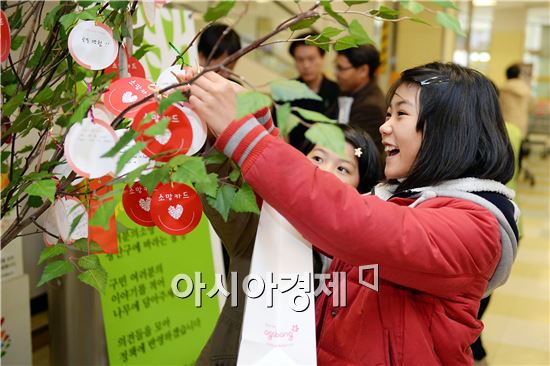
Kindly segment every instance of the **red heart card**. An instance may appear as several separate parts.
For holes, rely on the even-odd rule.
[[[124,209],[129,218],[136,223],[142,226],[149,227],[155,226],[155,224],[152,220],[150,211],[151,205],[151,198],[148,193],[147,189],[138,182],[135,182],[131,187],[128,185],[126,186],[122,197],[122,201]]]

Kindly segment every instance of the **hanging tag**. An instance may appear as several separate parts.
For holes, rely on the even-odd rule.
[[[114,62],[118,53],[118,43],[114,40],[112,30],[106,25],[102,23],[94,21],[81,21],[71,31],[68,38],[68,47],[71,55],[77,63],[87,69],[94,70],[102,70],[106,68]]]

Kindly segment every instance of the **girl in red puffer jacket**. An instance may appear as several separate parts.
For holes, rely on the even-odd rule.
[[[386,154],[385,174],[389,181],[376,187],[372,195],[360,195],[356,190],[312,165],[298,152],[267,132],[252,115],[236,121],[236,94],[229,82],[213,73],[206,74],[192,85],[190,101],[218,137],[216,147],[241,165],[245,179],[259,195],[285,217],[309,242],[335,258],[331,271],[346,272],[345,305],[325,293],[317,301],[318,361],[320,365],[467,365],[473,364],[470,346],[484,327],[476,317],[480,299],[507,279],[517,249],[517,210],[512,200],[513,192],[503,185],[513,176],[514,160],[494,88],[484,76],[474,70],[453,64],[432,63],[404,71],[388,93],[388,109],[386,121],[380,128]],[[374,271],[361,272],[364,265],[378,266],[378,274]]]

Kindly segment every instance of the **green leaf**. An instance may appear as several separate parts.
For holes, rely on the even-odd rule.
[[[335,51],[339,51],[351,48],[357,47],[357,44],[354,36],[347,35],[337,40],[334,46]]]
[[[203,17],[205,22],[212,22],[217,20],[227,15],[231,10],[235,4],[235,0],[223,0],[219,2],[214,6],[209,7]]]
[[[209,155],[205,158],[205,164],[208,165],[212,164],[214,165],[218,165],[223,163],[228,159],[227,156],[219,152],[216,152]]]
[[[92,0],[80,0],[79,2],[78,0],[78,5],[79,5],[84,8],[85,8],[91,5],[96,1]]]
[[[147,189],[150,195],[151,195],[155,187],[160,183],[164,182],[169,176],[169,168],[165,165],[161,167],[156,169],[155,169],[150,173],[146,175],[142,175],[139,180],[142,185]]]
[[[401,6],[402,6],[407,9],[412,13],[416,15],[423,11],[425,8],[422,4],[416,1],[408,0],[401,0],[400,2]]]
[[[330,49],[331,39],[324,35],[320,35],[318,36],[310,36],[305,40],[305,44],[307,45],[311,45],[316,46],[326,51],[326,52],[330,51]]]
[[[237,94],[237,119],[241,118],[249,114],[255,113],[262,108],[271,106],[271,99],[263,93],[252,91],[248,91]]]
[[[125,0],[113,0],[109,1],[109,6],[113,9],[118,10],[122,9],[126,9],[128,6],[129,1]]]
[[[203,193],[211,197],[216,197],[216,196],[218,189],[218,175],[215,173],[211,173],[206,177],[209,177],[205,180],[200,182],[196,182],[194,185],[197,191],[201,193]]]
[[[41,43],[39,43],[37,47],[35,49],[32,56],[27,64],[28,67],[33,69],[37,67],[38,66],[43,54],[44,49]]]
[[[59,20],[59,22],[62,26],[65,31],[74,24],[79,17],[79,13],[72,12],[62,16]]]
[[[160,121],[156,122],[146,129],[143,133],[146,136],[150,136],[150,137],[164,134],[166,131],[168,125],[171,120],[169,117],[163,117]]]
[[[44,202],[43,201],[41,197],[33,196],[29,196],[28,201],[29,206],[33,208],[38,208],[42,206]]]
[[[113,148],[103,155],[101,156],[104,157],[113,157],[125,147],[129,144],[128,143],[138,136],[138,134],[135,130],[131,129],[130,129],[124,133],[119,139]]]
[[[2,91],[5,93],[4,94],[10,97],[11,97],[15,94],[17,87],[18,84],[12,84],[5,86]]]
[[[23,6],[19,7],[18,5],[16,12],[14,14],[10,15],[8,19],[10,28],[13,33],[13,30],[21,27],[22,23],[22,11],[24,7]]]
[[[277,80],[271,83],[271,91],[273,99],[279,102],[285,102],[292,101],[300,99],[311,99],[315,100],[322,101],[322,98],[307,87],[307,85],[296,80]]]
[[[83,252],[89,253],[90,252],[103,252],[103,249],[96,243],[92,241],[90,242],[89,243],[87,238],[83,238],[76,240],[71,246],[71,247]]]
[[[373,43],[371,39],[363,27],[357,20],[353,20],[350,24],[350,26],[349,30],[350,34],[354,39],[356,44],[359,45],[369,44]]]
[[[35,103],[42,104],[46,103],[49,104],[51,103],[47,103],[52,101],[53,92],[51,88],[47,86],[42,90],[33,98],[33,102]]]
[[[56,187],[55,181],[52,179],[48,179],[46,180],[42,180],[33,182],[32,184],[27,187],[24,191],[30,195],[41,197],[50,200],[50,202],[54,202],[55,199]]]
[[[62,276],[75,270],[72,265],[68,261],[64,260],[59,260],[50,263],[46,266],[38,283],[37,286],[38,287],[47,282],[51,280]]]
[[[9,116],[14,113],[17,108],[22,104],[24,100],[26,95],[26,91],[20,91],[17,95],[9,99],[2,107],[2,114],[6,116]]]
[[[334,11],[331,6],[330,1],[331,0],[321,0],[321,4],[326,12],[339,23],[347,28],[348,24],[346,20],[339,14]]]
[[[84,212],[75,217],[71,223],[69,234],[68,236],[72,235],[72,234],[76,228],[79,224],[81,220],[85,213]],[[77,207],[75,205],[75,207],[73,209]]]
[[[136,180],[141,174],[149,165],[148,163],[142,165],[128,173],[124,179],[122,183],[131,184],[136,181]]]
[[[432,2],[444,8],[451,8],[457,10],[459,10],[459,8],[455,5],[453,1],[445,0],[432,0]]]
[[[442,26],[450,29],[457,34],[461,36],[466,37],[466,33],[462,30],[461,26],[458,20],[454,17],[441,11],[438,11],[436,17],[437,22]]]
[[[281,134],[286,136],[288,132],[286,127],[287,125],[288,119],[291,114],[291,110],[290,103],[286,103],[282,105],[281,105],[276,108],[276,118],[279,129],[281,133]]]
[[[208,203],[219,212],[225,222],[227,222],[229,211],[232,206],[235,197],[236,191],[234,187],[229,185],[222,185],[218,190],[215,199],[211,197],[207,197]]]
[[[78,263],[78,264],[81,268],[89,270],[94,269],[101,267],[98,256],[94,254],[85,256],[79,258]]]
[[[369,2],[369,0],[344,0],[344,3],[349,6],[351,7],[351,6],[360,4],[364,4]]]
[[[196,182],[206,182],[209,180],[204,163],[203,159],[199,157],[188,156],[182,155],[177,158],[187,158],[181,162],[172,175],[172,180],[175,182],[184,183],[189,181]]]
[[[343,30],[341,29],[329,26],[327,27],[325,27],[321,33],[322,36],[329,38],[339,35]]]
[[[384,19],[397,19],[400,13],[396,10],[385,6],[380,6],[380,8],[379,9],[375,9],[370,11],[370,14],[378,17]]]
[[[107,282],[107,272],[102,268],[100,269],[94,269],[86,271],[78,275],[78,278],[83,282],[97,289],[101,294],[105,293]]]
[[[133,57],[134,57],[138,60],[140,60],[146,53],[155,48],[157,48],[153,45],[149,44],[143,44],[139,49],[135,51]]]
[[[430,25],[432,24],[427,21],[421,18],[417,17],[411,17],[409,20],[413,22],[414,22],[426,25]]]
[[[46,260],[66,253],[66,247],[62,245],[58,244],[58,245],[49,246],[42,249],[42,250],[39,257],[38,264],[37,262],[38,265],[42,263]]]
[[[304,19],[290,26],[291,31],[296,31],[302,29],[311,27],[320,17],[319,15]]]
[[[81,122],[87,114],[90,108],[94,102],[96,97],[95,95],[86,95],[78,102],[76,107],[72,115],[69,120],[69,126],[72,126],[74,123]]]
[[[12,39],[11,44],[11,49],[12,51],[16,51],[22,44],[25,39],[25,36],[19,35]]]
[[[44,21],[44,28],[49,31],[51,31],[56,23],[59,11],[65,7],[65,4],[60,4],[56,6],[45,16]]]
[[[179,90],[175,90],[165,98],[160,101],[158,109],[158,113],[161,114],[169,107],[173,104],[178,103],[176,102],[186,101],[187,99]]]
[[[257,203],[255,194],[251,187],[246,182],[239,190],[236,194],[231,207],[235,212],[250,212],[258,214],[260,213]]]
[[[305,137],[313,143],[317,144],[329,149],[337,154],[341,156],[345,156],[345,138],[343,132],[340,128],[333,124],[320,123],[316,123],[305,132]]]
[[[90,226],[96,226],[101,227],[105,230],[108,230],[109,226],[109,221],[111,217],[114,213],[114,210],[117,204],[116,200],[110,200],[102,203],[92,217],[90,218],[89,223]]]
[[[229,175],[228,177],[230,181],[234,183],[238,180],[241,175],[241,171],[238,167],[234,169],[233,169]]]
[[[322,114],[318,112],[312,111],[297,107],[293,107],[292,110],[296,111],[300,116],[306,120],[311,121],[321,122],[332,123],[336,123],[336,120],[332,119],[329,118]]]
[[[140,46],[143,41],[145,26],[145,24],[140,27],[138,27],[134,28],[133,33],[133,45],[137,47]]]

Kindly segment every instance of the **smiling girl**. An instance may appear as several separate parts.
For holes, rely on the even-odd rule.
[[[516,208],[511,199],[514,193],[503,185],[513,176],[514,158],[494,89],[484,76],[471,69],[452,64],[432,63],[405,71],[388,93],[389,103],[386,121],[380,128],[387,155],[385,171],[388,182],[375,187],[375,195],[360,195],[354,188],[315,166],[299,153],[268,133],[252,115],[236,121],[236,95],[229,83],[211,72],[192,84],[190,101],[218,137],[215,146],[240,164],[245,179],[258,194],[280,213],[311,243],[335,258],[329,271],[342,271],[347,273],[347,307],[335,307],[330,295],[322,294],[316,304],[318,365],[472,365],[473,361],[470,346],[484,327],[476,317],[481,298],[507,279],[517,247]],[[378,291],[360,285],[360,266],[377,264],[379,269]],[[371,284],[375,281],[371,270],[364,280]]]

